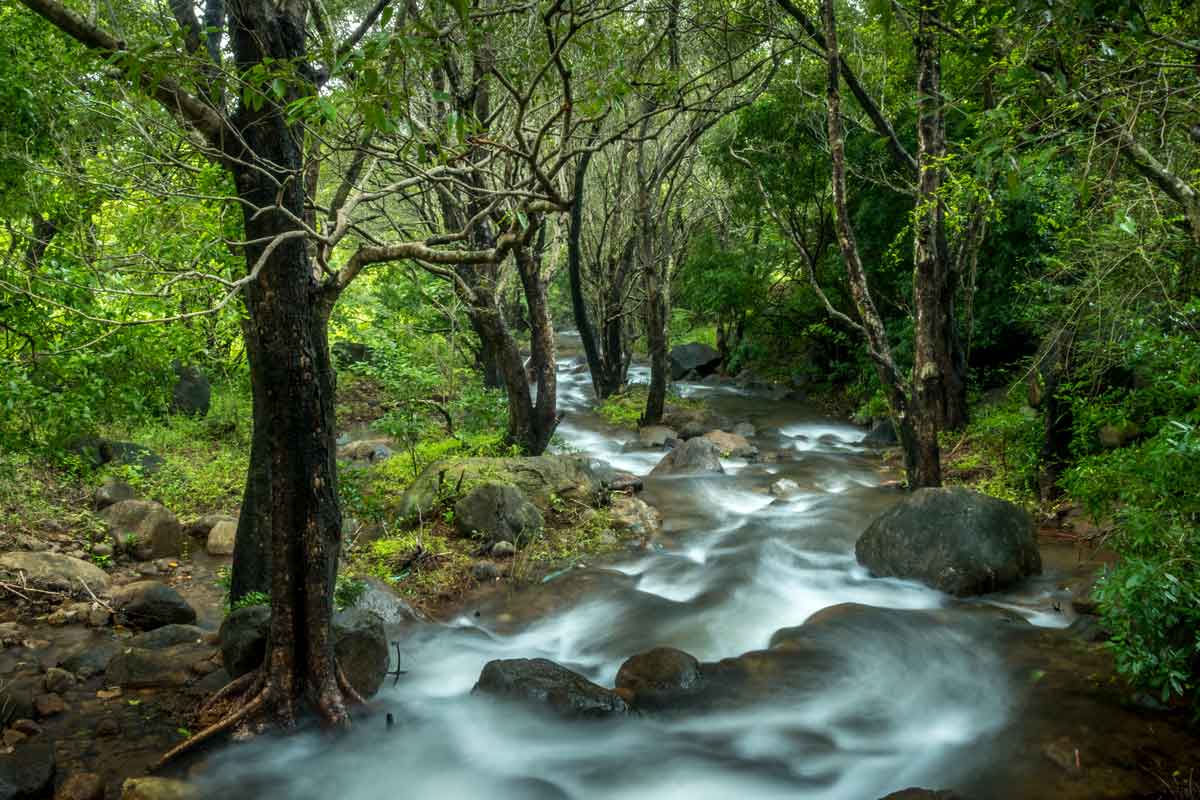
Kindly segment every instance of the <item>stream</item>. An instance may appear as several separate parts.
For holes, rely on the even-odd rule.
[[[967,785],[981,798],[972,778],[1014,713],[1014,686],[994,642],[971,625],[881,625],[835,642],[802,691],[791,685],[753,698],[679,713],[598,721],[564,721],[469,693],[490,659],[546,657],[610,687],[623,660],[655,646],[675,646],[708,663],[766,647],[775,630],[800,624],[819,610],[847,601],[894,609],[942,609],[958,601],[916,583],[871,577],[854,562],[853,543],[871,519],[899,498],[875,454],[861,447],[862,430],[825,419],[796,403],[773,401],[733,387],[681,384],[682,393],[702,397],[719,414],[757,426],[757,446],[782,453],[772,464],[727,460],[725,476],[646,478],[643,498],[662,512],[665,527],[652,548],[626,553],[599,566],[578,566],[530,590],[481,604],[450,623],[416,628],[402,640],[404,676],[386,683],[375,704],[395,715],[397,727],[385,731],[381,713],[358,725],[350,735],[334,739],[314,731],[281,739],[269,737],[218,752],[204,772],[213,796],[342,800],[414,798],[522,800],[840,798],[870,800],[911,785],[932,788]],[[592,411],[590,381],[577,356],[559,360],[560,401],[565,417],[559,430],[564,446],[645,476],[663,452],[624,452],[622,443]],[[1052,611],[1054,584],[1047,577],[986,601],[1017,612],[1036,625],[1065,626],[1069,615]],[[783,502],[765,490],[780,477],[794,480],[803,491]],[[521,625],[506,604],[522,604]]]

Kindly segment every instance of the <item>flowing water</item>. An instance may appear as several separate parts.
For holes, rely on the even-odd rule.
[[[970,626],[884,624],[828,643],[831,653],[813,663],[803,684],[761,689],[751,696],[673,714],[571,723],[469,693],[486,661],[499,658],[548,657],[610,687],[624,658],[658,645],[676,646],[708,662],[766,647],[775,630],[800,624],[822,608],[847,602],[902,609],[938,609],[950,598],[915,583],[871,578],[853,559],[853,542],[869,521],[899,497],[882,483],[879,460],[860,447],[861,430],[820,418],[796,404],[772,402],[729,387],[684,386],[684,393],[702,395],[721,414],[759,426],[758,447],[782,452],[776,463],[726,462],[727,475],[647,479],[643,497],[662,511],[665,529],[654,546],[595,568],[575,568],[541,585],[469,611],[449,625],[429,625],[408,634],[402,642],[405,674],[378,698],[400,723],[386,732],[379,714],[336,741],[316,733],[231,747],[206,769],[216,795],[308,800],[613,798],[661,799],[876,798],[908,785],[943,787],[969,780],[979,755],[1010,720],[1013,691],[999,653]],[[662,453],[624,452],[621,441],[590,411],[590,383],[576,358],[560,361],[561,437],[568,446],[644,476]],[[1037,622],[1057,622],[1044,608],[1045,588],[1035,584],[1022,596],[997,599]],[[765,491],[779,477],[795,480],[803,491],[783,502]]]

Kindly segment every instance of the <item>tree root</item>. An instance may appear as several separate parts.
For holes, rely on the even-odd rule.
[[[205,701],[198,710],[197,715],[201,719],[217,708],[219,703],[243,692],[252,699],[244,702],[237,702],[234,709],[165,753],[155,765],[154,770],[161,768],[179,756],[239,724],[264,707],[273,697],[275,693],[261,668],[231,681]],[[365,706],[367,702],[348,681],[342,668],[335,660],[336,679],[338,687],[344,697],[352,703]]]
[[[235,711],[190,737],[164,754],[156,764],[154,770],[159,769],[180,755],[189,751],[206,741],[236,725],[263,707],[272,696],[273,692],[269,686],[265,686],[248,702],[242,705]]]

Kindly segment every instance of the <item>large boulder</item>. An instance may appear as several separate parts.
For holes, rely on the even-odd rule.
[[[690,373],[694,373],[701,378],[716,371],[721,364],[721,356],[719,352],[707,344],[699,343],[689,343],[682,345],[677,345],[670,350],[668,357],[672,380],[680,380]]]
[[[543,515],[516,487],[506,483],[491,481],[475,486],[455,504],[455,526],[459,533],[466,536],[475,536],[487,543],[507,541],[522,545],[543,526]]]
[[[202,417],[208,414],[211,401],[211,387],[207,378],[198,368],[175,362],[173,367],[177,378],[173,386],[170,407],[171,413]]]
[[[30,743],[22,746],[14,753],[0,755],[0,800],[39,800],[50,797],[53,792],[56,767],[55,751],[52,744],[40,743]]]
[[[372,612],[379,616],[386,627],[404,626],[423,621],[425,617],[400,597],[396,593],[386,582],[374,577],[363,578],[365,584],[362,593],[358,595],[354,603],[354,608]]]
[[[48,552],[13,551],[0,555],[0,577],[15,578],[19,583],[22,579],[35,588],[52,591],[63,591],[83,595],[88,594],[84,586],[96,593],[104,592],[111,586],[111,580],[107,573],[94,564],[70,556]]]
[[[403,494],[395,511],[400,523],[414,522],[433,513],[443,501],[460,497],[466,489],[482,481],[498,481],[514,485],[544,513],[550,510],[554,498],[579,501],[590,504],[596,501],[619,476],[606,462],[584,456],[542,455],[534,457],[473,458],[439,461],[426,468]]]
[[[339,459],[372,463],[381,462],[392,456],[393,452],[389,446],[388,440],[378,439],[353,441],[339,447],[336,454]]]
[[[377,693],[388,671],[390,660],[388,642],[383,619],[376,613],[364,609],[353,608],[337,613],[333,621],[334,649],[338,664],[350,685],[365,699]]]
[[[916,580],[953,595],[967,596],[1000,590],[1027,576],[1041,572],[1041,561],[1032,520],[1028,513],[1014,504],[963,488],[925,488],[916,491],[872,522],[856,544],[856,559],[875,575]]]
[[[157,581],[147,580],[127,584],[113,592],[112,608],[127,625],[144,630],[151,630],[172,624],[191,625],[196,623],[197,613],[175,589]]]
[[[157,502],[131,499],[115,503],[99,513],[106,522],[109,534],[119,549],[139,560],[180,556],[184,531],[174,514]]]
[[[627,713],[628,706],[621,696],[552,661],[540,658],[493,660],[485,665],[473,692],[521,702],[544,708],[562,717],[575,718],[590,718]]]
[[[630,495],[614,495],[609,508],[613,528],[635,536],[649,536],[657,533],[661,528],[661,513],[640,498]]]
[[[706,439],[716,444],[722,454],[731,457],[749,459],[757,457],[759,452],[757,447],[750,443],[744,436],[719,430],[705,433],[702,438]]]
[[[270,608],[265,605],[255,605],[234,609],[221,624],[218,635],[220,648],[225,669],[232,678],[238,678],[261,665],[265,657],[266,642],[270,624]]]
[[[667,453],[651,471],[650,476],[686,475],[690,474],[725,473],[720,461],[722,451],[714,442],[705,438],[700,437],[690,439]]]

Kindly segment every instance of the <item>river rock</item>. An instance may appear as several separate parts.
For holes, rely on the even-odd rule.
[[[724,469],[720,462],[721,452],[718,446],[710,440],[700,437],[689,440],[667,453],[651,471],[650,475],[655,477],[673,475],[704,474],[709,473],[724,474]]]
[[[121,644],[109,639],[97,642],[81,645],[67,654],[60,662],[63,668],[86,679],[98,674],[104,673],[112,659],[122,649]]]
[[[69,556],[47,552],[29,552],[20,551],[0,554],[0,575],[19,580],[21,574],[32,587],[53,591],[66,591],[77,594],[85,594],[84,584],[97,594],[107,591],[111,584],[110,576],[93,563]]]
[[[613,527],[618,530],[627,532],[636,536],[648,536],[657,533],[661,528],[661,514],[654,508],[640,498],[630,495],[616,495],[611,500],[610,511]]]
[[[196,367],[174,362],[173,367],[176,377],[172,390],[172,396],[169,409],[171,413],[200,417],[206,416],[209,410],[211,401],[211,385],[205,375]]]
[[[214,647],[203,643],[184,643],[161,649],[148,649],[130,646],[123,647],[110,661],[105,676],[105,683],[133,689],[177,687],[187,685],[193,678],[189,667],[198,661],[207,660],[214,655]]]
[[[175,515],[157,502],[131,499],[116,503],[100,512],[107,524],[108,532],[119,549],[142,561],[166,557],[178,557],[182,547],[182,528]]]
[[[63,699],[59,694],[53,693],[46,693],[35,696],[34,701],[34,709],[36,717],[40,719],[46,719],[63,713],[68,709]]]
[[[1027,576],[1041,573],[1041,561],[1031,517],[1016,505],[963,488],[924,488],[916,491],[872,522],[856,544],[856,559],[876,576],[913,579],[958,597],[1000,590]]]
[[[75,772],[70,775],[57,790],[54,796],[54,800],[104,800],[104,781],[97,773],[83,772]]]
[[[128,625],[145,630],[150,630],[172,624],[193,625],[197,618],[196,612],[176,590],[157,581],[146,580],[132,583],[121,587],[114,592],[112,604],[114,610]]]
[[[484,481],[497,481],[514,485],[543,513],[549,512],[555,497],[561,500],[576,500],[591,505],[598,501],[618,475],[606,462],[584,456],[544,455],[533,457],[509,457],[499,458],[479,457],[437,462],[426,468],[403,494],[396,510],[398,522],[405,523],[428,517],[447,499],[456,499],[468,488]]]
[[[56,765],[54,745],[42,743],[26,743],[14,753],[0,755],[0,800],[38,800],[52,796]]]
[[[697,659],[684,651],[668,647],[659,647],[631,657],[620,666],[615,682],[616,688],[630,690],[636,694],[651,691],[678,691],[692,689],[698,684],[701,678],[700,665]]]
[[[732,431],[734,434],[748,439],[757,435],[757,430],[753,424],[746,422],[740,422],[733,426]]]
[[[885,418],[875,422],[862,440],[864,445],[879,448],[895,446],[899,443],[895,429],[891,419]]]
[[[351,461],[360,461],[372,464],[381,462],[394,455],[386,440],[360,440],[348,443],[338,448],[337,455],[339,459]]]
[[[638,445],[643,448],[658,449],[667,446],[668,442],[680,438],[674,429],[661,425],[651,425],[640,428],[638,432]]]
[[[936,791],[912,787],[895,792],[893,792],[880,800],[961,800],[960,795],[948,790],[940,790]]]
[[[425,617],[406,602],[385,582],[377,578],[369,577],[363,579],[364,589],[352,607],[377,614],[387,628],[402,626],[425,621]]]
[[[681,380],[689,373],[693,373],[698,377],[704,377],[716,371],[721,364],[721,356],[719,352],[707,344],[693,342],[673,347],[668,354],[668,358],[672,380]]]
[[[191,624],[168,624],[132,637],[128,641],[129,646],[153,650],[164,649],[182,644],[203,644],[208,635],[203,629]]]
[[[121,800],[200,800],[201,795],[197,789],[190,784],[182,781],[155,777],[127,778],[122,786]]]
[[[126,482],[111,478],[97,488],[93,495],[93,509],[102,510],[118,502],[135,498],[135,492],[132,486]]]
[[[721,454],[729,457],[751,459],[758,455],[758,448],[750,443],[745,437],[733,433],[717,430],[704,434],[703,438],[713,442],[719,449]]]
[[[478,537],[486,543],[493,543],[503,540],[522,546],[544,525],[541,512],[513,485],[495,481],[488,481],[474,487],[455,504],[455,527],[461,535]]]
[[[238,524],[235,520],[225,519],[212,526],[206,538],[206,550],[209,555],[218,556],[228,556],[234,554]]]
[[[334,649],[337,661],[350,685],[365,699],[377,693],[388,671],[390,660],[388,642],[383,619],[376,613],[361,609],[348,609],[334,615],[333,623]]]
[[[44,688],[48,692],[57,694],[61,694],[69,690],[75,686],[77,682],[75,675],[64,669],[57,667],[51,667],[46,673],[43,679]]]
[[[211,513],[203,516],[186,526],[183,533],[188,537],[207,540],[208,535],[215,526],[223,522],[232,522],[236,526],[238,519],[230,515],[219,513]]]
[[[562,717],[575,718],[593,718],[626,713],[629,707],[619,695],[552,661],[540,658],[492,660],[485,665],[472,692],[517,701],[544,708]]]
[[[779,498],[789,498],[801,493],[801,488],[797,482],[793,480],[785,478],[781,478],[773,482],[769,487],[769,491],[772,496]]]
[[[34,713],[34,697],[36,693],[42,690],[42,680],[40,676],[32,675],[24,675],[12,678],[6,678],[0,682],[0,728],[17,720],[32,718]]]
[[[490,553],[493,558],[510,558],[516,555],[518,549],[510,542],[502,540],[495,543],[491,548]]]
[[[633,493],[640,492],[644,487],[644,482],[640,477],[628,472],[618,471],[615,476],[609,487],[612,492],[625,493]]]
[[[218,637],[224,666],[230,677],[235,679],[257,668],[263,661],[265,657],[267,637],[270,625],[270,608],[266,605],[254,605],[236,609],[229,614],[220,626]]]

